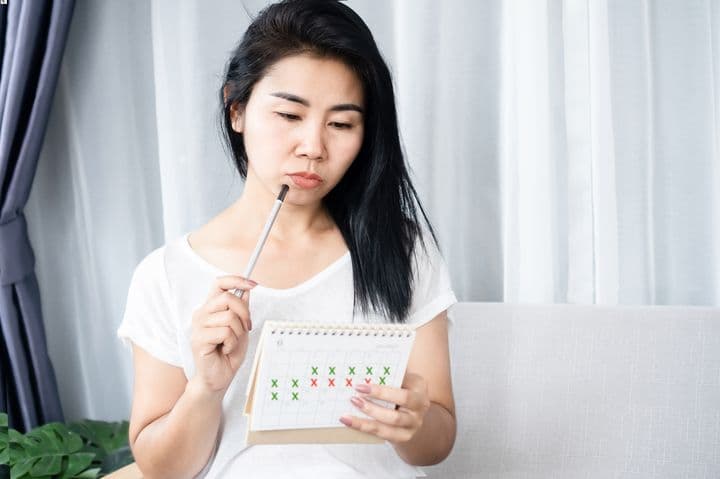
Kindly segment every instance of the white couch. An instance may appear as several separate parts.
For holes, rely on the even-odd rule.
[[[720,309],[681,307],[609,307],[554,305],[550,306],[474,303],[460,303],[450,312],[455,320],[451,336],[454,384],[459,428],[456,445],[450,457],[440,465],[425,469],[429,478],[584,478],[720,478]]]
[[[454,385],[459,429],[455,449],[442,464],[425,469],[429,478],[536,479],[665,478],[669,479],[720,478],[720,309],[680,307],[609,307],[554,305],[549,306],[482,303],[459,303],[451,311],[454,322],[451,333]],[[131,466],[113,478],[138,478],[138,472]]]

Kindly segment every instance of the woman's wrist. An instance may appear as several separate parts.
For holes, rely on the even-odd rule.
[[[451,451],[454,444],[456,433],[456,423],[454,415],[442,406],[436,403],[432,402],[426,416],[422,427],[415,436],[406,442],[392,444],[399,456],[410,465],[427,466],[437,464],[447,457]]]
[[[208,401],[211,403],[216,402],[221,403],[226,392],[227,388],[220,390],[214,390],[202,380],[202,378],[196,375],[188,381],[185,390],[185,394],[195,401],[207,403]]]

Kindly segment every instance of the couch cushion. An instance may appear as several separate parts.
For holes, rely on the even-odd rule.
[[[454,389],[457,406],[458,434],[453,454],[441,465],[425,468],[429,478],[661,478],[720,477],[720,309],[684,307],[608,307],[561,305],[517,305],[486,303],[459,303],[450,311],[455,320],[451,330]]]

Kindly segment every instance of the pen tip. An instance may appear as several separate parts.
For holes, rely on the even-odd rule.
[[[278,198],[280,201],[284,201],[284,199],[289,189],[289,186],[285,184],[284,183],[281,187],[280,194],[279,192]]]

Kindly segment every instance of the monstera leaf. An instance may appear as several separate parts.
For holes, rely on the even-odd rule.
[[[32,430],[23,436],[16,431],[9,430],[9,462],[12,466],[10,471],[11,479],[38,478],[48,478],[59,477],[66,479],[78,477],[91,478],[97,477],[98,470],[93,474],[87,470],[95,457],[94,453],[83,451],[84,443],[81,437],[60,423],[50,423]]]
[[[134,461],[128,443],[128,429],[129,423],[125,421],[112,423],[101,421],[86,420],[84,421],[70,424],[70,429],[80,435],[87,441],[86,450],[95,454],[95,461],[100,463],[102,472],[112,472]]]
[[[0,465],[5,465],[9,464],[9,440],[8,421],[8,417],[6,413],[0,413]]]
[[[7,477],[3,471],[4,464],[10,466],[10,479],[95,479],[134,461],[128,445],[128,421],[115,423],[102,421],[84,420],[67,426],[60,423],[49,423],[34,429],[24,435],[13,429],[8,429],[8,415],[0,412],[0,478]]]

